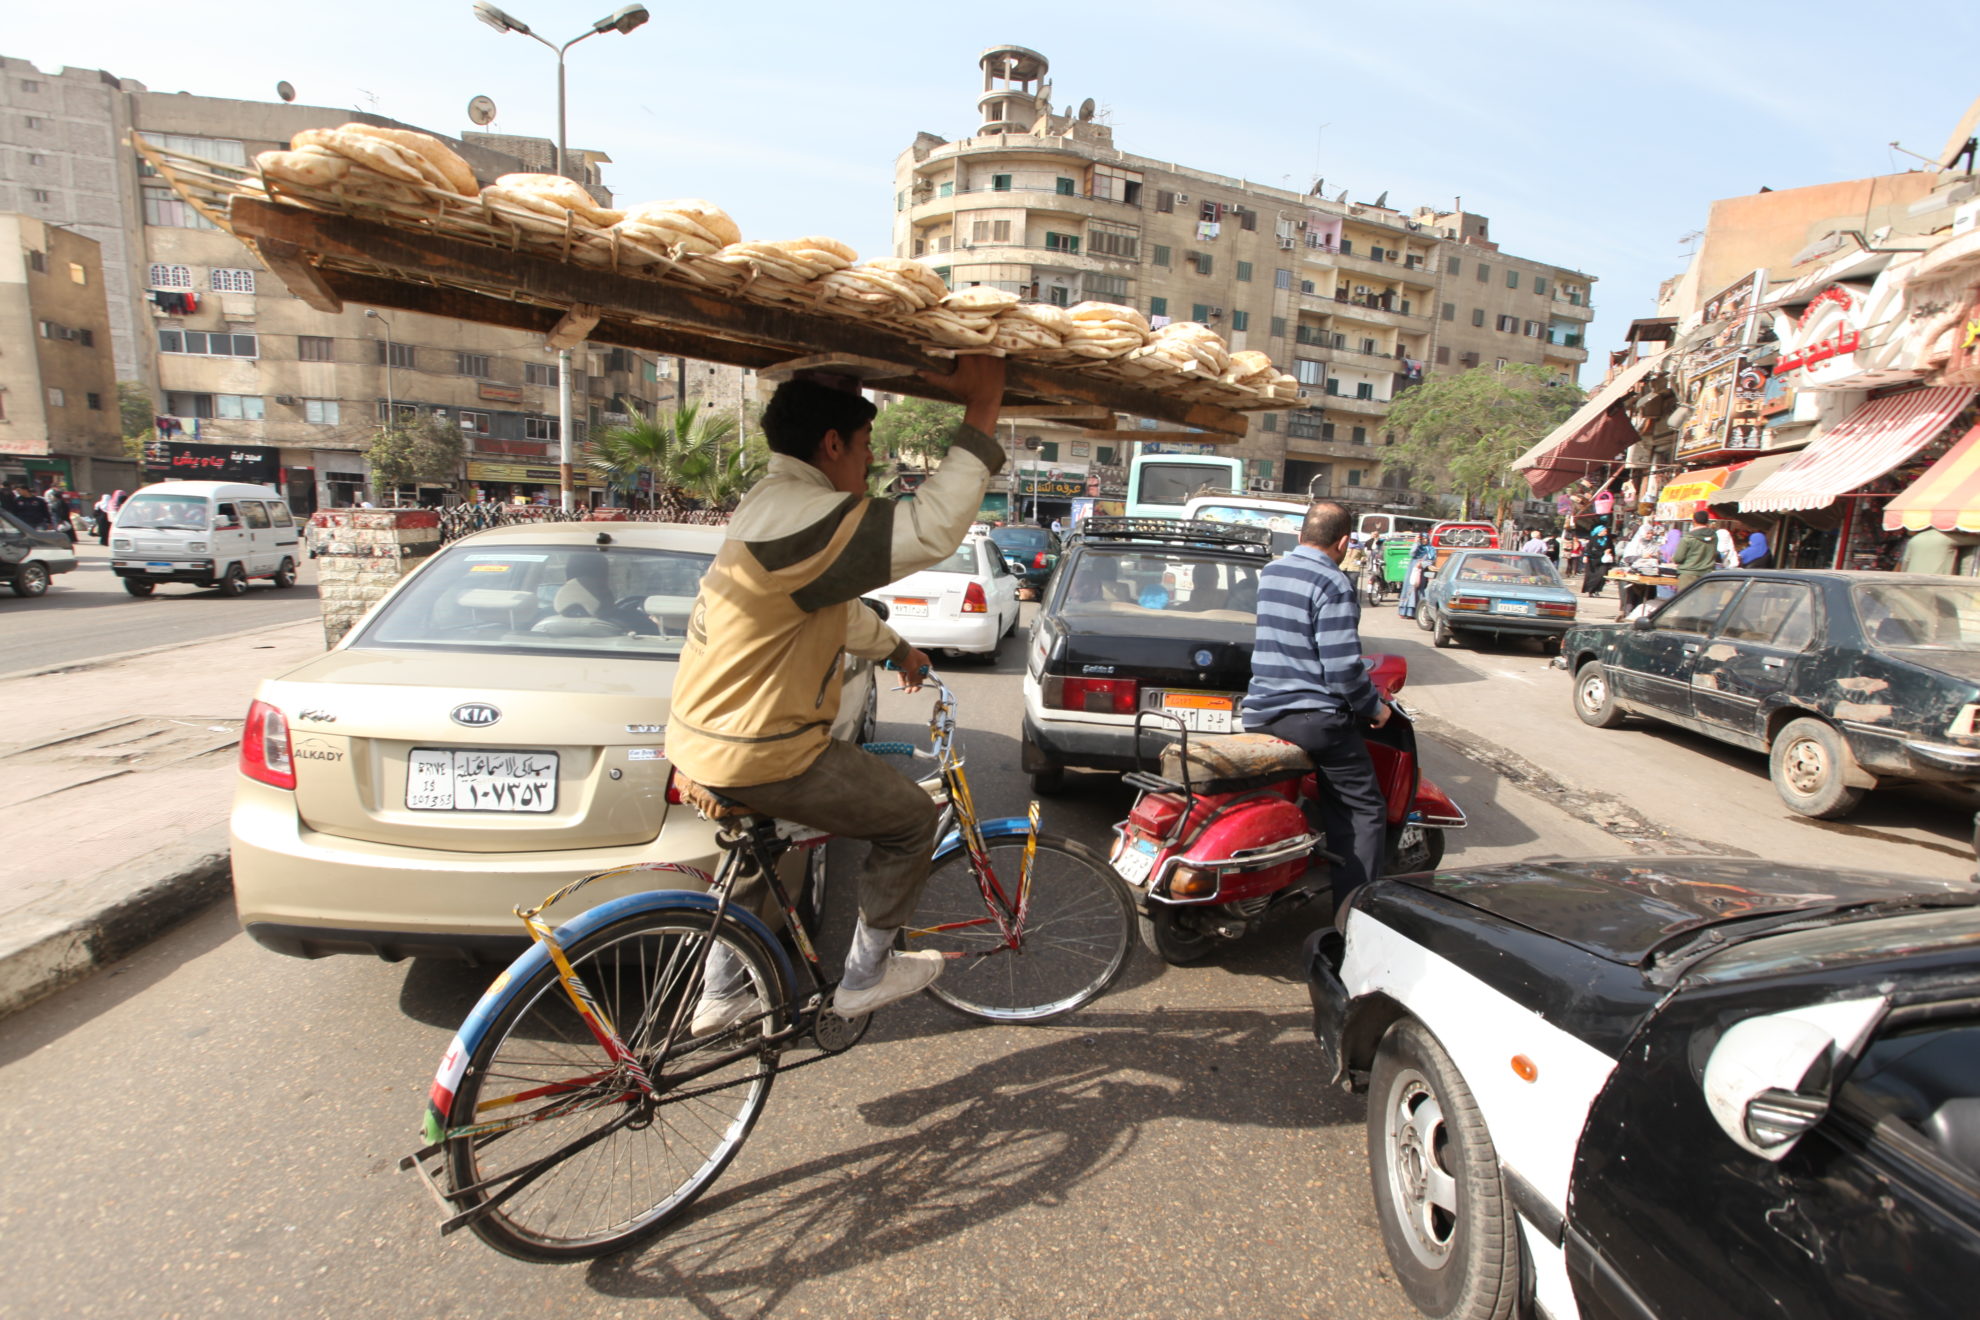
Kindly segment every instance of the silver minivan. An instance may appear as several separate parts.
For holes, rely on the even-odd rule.
[[[300,529],[281,493],[270,487],[241,483],[201,481],[169,481],[145,486],[128,498],[118,513],[111,534],[112,568],[132,596],[149,596],[160,582],[188,582],[234,596],[244,594],[251,579],[269,579],[278,589],[294,586],[301,549]]]

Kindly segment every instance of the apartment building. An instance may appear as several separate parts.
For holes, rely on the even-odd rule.
[[[51,485],[93,493],[133,485],[137,467],[123,455],[109,317],[99,243],[79,233],[30,217],[0,212],[0,480],[23,477],[41,488]]]
[[[1234,348],[1262,349],[1303,384],[1300,406],[1255,416],[1249,437],[1227,451],[1246,458],[1255,483],[1372,504],[1407,502],[1404,476],[1383,464],[1384,420],[1397,393],[1435,373],[1510,362],[1550,363],[1571,376],[1586,356],[1577,328],[1590,316],[1585,273],[1499,253],[1482,214],[1426,208],[1411,212],[1326,195],[1319,181],[1305,194],[1119,150],[1090,99],[1071,112],[1055,110],[1046,56],[1007,44],[983,52],[975,132],[954,141],[923,131],[896,160],[894,252],[930,262],[954,288],[984,283],[1041,301],[1068,305],[1089,299],[1133,304],[1156,324],[1193,319],[1217,329]],[[1027,423],[1061,477],[1076,478],[1108,447],[1067,426]],[[1478,258],[1485,257],[1486,285],[1476,289]]]

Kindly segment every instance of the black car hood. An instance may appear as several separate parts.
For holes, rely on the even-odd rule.
[[[1614,962],[1641,966],[1657,948],[1708,928],[1835,905],[1882,902],[1910,896],[1970,893],[1972,885],[1913,876],[1783,865],[1772,861],[1705,858],[1629,858],[1496,865],[1443,871],[1398,880],[1489,913]]]

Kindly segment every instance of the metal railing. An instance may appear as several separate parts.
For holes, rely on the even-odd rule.
[[[629,522],[716,526],[725,524],[730,517],[726,511],[705,509],[609,510],[563,510],[558,508],[528,505],[523,506],[488,503],[470,503],[431,509],[438,516],[443,544],[490,528],[570,522]]]

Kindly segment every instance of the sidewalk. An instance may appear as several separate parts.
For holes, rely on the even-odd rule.
[[[324,652],[322,623],[314,618],[233,637],[194,643],[48,673],[0,678],[0,705],[8,714],[0,749],[0,806],[10,821],[11,846],[0,860],[0,1015],[4,1015],[119,957],[228,890],[227,830],[240,728],[257,683]]]

